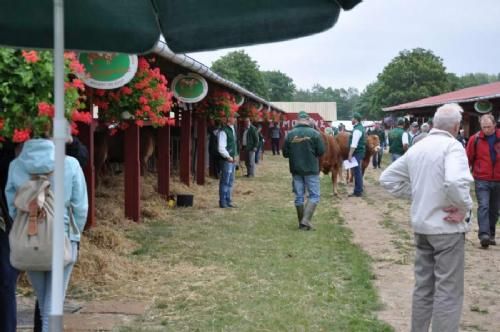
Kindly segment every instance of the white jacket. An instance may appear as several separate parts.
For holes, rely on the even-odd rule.
[[[432,129],[427,137],[411,148],[401,157],[394,162],[382,173],[379,181],[384,188],[397,197],[404,197],[412,199],[411,212],[411,221],[415,233],[424,234],[446,234],[467,232],[470,227],[470,222],[451,223],[444,220],[447,213],[442,209],[452,206],[462,209],[468,214],[472,207],[472,200],[470,196],[470,185],[473,179],[470,173],[467,157],[463,146],[450,133],[437,129]]]

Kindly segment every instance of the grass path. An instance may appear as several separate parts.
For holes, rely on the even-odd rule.
[[[322,200],[314,218],[317,231],[304,232],[298,230],[290,184],[291,180],[286,159],[266,155],[265,163],[258,166],[257,177],[253,179],[237,178],[234,199],[239,209],[217,209],[217,183],[213,180],[206,188],[206,194],[214,204],[208,208],[176,209],[169,220],[158,220],[147,223],[145,227],[129,231],[128,236],[140,244],[132,255],[135,260],[147,261],[156,268],[143,283],[141,295],[150,296],[153,303],[147,314],[132,326],[122,327],[122,331],[368,331],[392,331],[391,327],[377,320],[375,312],[379,307],[379,301],[373,285],[374,276],[370,268],[370,258],[351,242],[352,233],[343,225],[344,221],[332,202],[331,185],[327,176],[322,179]]]

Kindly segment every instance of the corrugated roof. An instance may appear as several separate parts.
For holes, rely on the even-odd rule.
[[[394,106],[383,108],[383,110],[387,112],[419,108],[436,106],[448,103],[456,102],[457,103],[472,102],[480,100],[489,99],[500,98],[500,81],[467,88],[450,92],[435,96],[429,97],[415,101]]]

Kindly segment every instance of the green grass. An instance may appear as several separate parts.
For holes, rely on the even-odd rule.
[[[322,180],[322,200],[313,219],[316,231],[298,231],[287,165],[283,159],[267,157],[265,167],[266,175],[250,180],[237,179],[246,191],[249,187],[253,193],[244,197],[234,196],[239,209],[176,210],[173,220],[152,222],[144,229],[131,232],[129,236],[140,243],[140,248],[134,251],[132,258],[154,260],[164,266],[167,277],[163,280],[161,274],[155,287],[154,304],[149,313],[133,326],[125,327],[121,331],[352,331],[359,332],[392,331],[391,327],[376,319],[375,312],[380,306],[373,284],[374,275],[370,267],[370,258],[358,247],[352,244],[350,231],[343,226],[344,222],[338,211],[332,206],[331,184],[326,176]],[[182,271],[184,265],[190,272]],[[178,269],[179,273],[167,273]]]

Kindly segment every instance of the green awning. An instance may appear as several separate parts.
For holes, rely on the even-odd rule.
[[[143,53],[152,49],[162,33],[173,52],[190,52],[278,41],[304,36],[323,31],[334,25],[342,8],[350,9],[362,0],[157,0],[65,0],[65,45],[66,49],[122,52],[127,53]],[[53,0],[1,0],[0,5],[0,45],[30,48],[53,48]]]

